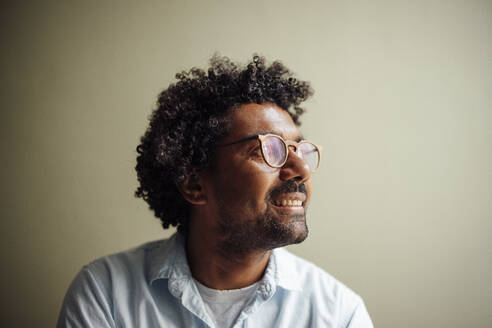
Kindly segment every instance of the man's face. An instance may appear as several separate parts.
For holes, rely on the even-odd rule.
[[[305,216],[312,189],[309,166],[290,150],[285,165],[280,168],[272,168],[263,160],[258,139],[238,143],[218,148],[215,162],[208,171],[208,204],[212,214],[216,219],[215,225],[219,239],[219,248],[226,253],[238,255],[252,251],[265,250],[303,241],[308,233]],[[302,139],[299,131],[287,112],[274,104],[248,104],[231,111],[231,133],[220,142],[225,144],[255,135],[271,133],[281,136],[285,140],[298,141]],[[283,200],[303,201],[301,206],[282,205]]]

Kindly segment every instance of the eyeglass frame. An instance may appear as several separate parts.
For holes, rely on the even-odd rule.
[[[297,142],[283,139],[281,136],[271,133],[265,134],[258,134],[225,144],[216,145],[219,147],[223,147],[232,145],[256,139],[260,140],[260,147],[262,156],[266,164],[273,168],[279,168],[283,166],[287,162],[290,148],[294,147],[295,151],[292,151],[296,156],[305,161],[297,152],[299,147],[302,143],[308,143],[312,145],[317,149],[318,157],[318,162],[316,168],[312,169],[310,167],[310,172],[315,172],[319,167],[321,160],[321,155],[322,147],[317,145],[311,141],[303,140]],[[286,149],[286,154],[284,159],[282,163],[277,166],[273,165],[268,162],[264,153],[263,146],[263,141],[269,137],[276,137],[280,139],[283,143]]]

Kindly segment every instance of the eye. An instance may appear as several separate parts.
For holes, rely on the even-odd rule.
[[[250,152],[251,157],[257,158],[255,157],[260,157],[262,156],[261,152],[261,148],[258,144],[258,146],[253,147]]]

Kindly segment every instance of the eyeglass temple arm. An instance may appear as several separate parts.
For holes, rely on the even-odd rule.
[[[244,138],[230,143],[217,145],[217,147],[222,147],[236,144],[251,140],[259,138],[258,137],[258,135],[254,135],[254,136]]]

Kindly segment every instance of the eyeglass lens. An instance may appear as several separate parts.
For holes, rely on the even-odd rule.
[[[285,161],[288,153],[285,143],[279,137],[273,136],[269,136],[264,139],[262,144],[263,152],[265,159],[271,166],[278,167],[282,165]],[[301,142],[298,147],[297,153],[308,165],[313,172],[318,167],[319,161],[319,153],[317,148],[312,144],[308,142]]]
[[[319,155],[318,150],[313,144],[306,142],[299,144],[298,151],[302,154],[301,156],[306,162],[311,169],[313,171],[317,169],[319,162]]]
[[[287,153],[286,147],[284,143],[279,137],[270,136],[264,139],[263,146],[263,153],[267,162],[272,166],[277,167],[283,164],[285,158]]]

